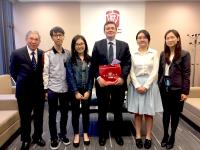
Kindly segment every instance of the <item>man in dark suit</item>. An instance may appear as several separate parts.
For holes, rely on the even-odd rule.
[[[114,133],[115,139],[118,145],[122,145],[124,144],[120,131],[121,131],[120,127],[123,120],[122,115],[122,108],[125,95],[127,77],[130,71],[131,65],[131,57],[128,44],[122,41],[116,40],[115,37],[117,30],[116,24],[113,22],[106,22],[104,26],[104,32],[106,36],[106,38],[96,42],[93,49],[92,56],[92,66],[96,80],[95,84],[96,88],[96,92],[98,103],[98,108],[99,136],[99,145],[104,146],[106,142],[106,116],[108,109],[110,103],[112,110],[114,114]],[[111,64],[113,60],[114,60],[120,64],[122,72],[120,77],[114,82],[110,82],[106,81],[101,77],[99,75],[99,66],[102,65],[106,65]]]
[[[27,44],[26,46],[16,50],[11,54],[10,63],[10,73],[13,78],[16,82],[16,96],[18,104],[18,108],[20,117],[21,129],[21,137],[22,143],[21,150],[29,149],[31,139],[30,135],[31,131],[31,120],[32,112],[33,110],[34,132],[32,137],[33,141],[31,142],[40,146],[45,146],[45,142],[42,138],[43,128],[43,121],[44,101],[44,97],[43,76],[42,78],[43,70],[43,51],[38,48],[40,41],[40,34],[36,31],[29,31],[26,36],[26,40]]]

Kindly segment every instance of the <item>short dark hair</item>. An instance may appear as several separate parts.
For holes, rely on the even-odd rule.
[[[104,32],[105,30],[105,26],[109,24],[114,24],[117,31],[117,26],[115,22],[111,21],[107,21],[104,25]]]
[[[150,40],[150,35],[148,31],[143,29],[139,31],[136,35],[136,41],[138,39],[138,35],[141,33],[143,33],[148,40],[149,43],[151,39]]]
[[[64,36],[65,33],[63,29],[61,27],[57,26],[55,27],[53,27],[50,31],[50,35],[52,38],[53,34],[54,33],[62,33]]]

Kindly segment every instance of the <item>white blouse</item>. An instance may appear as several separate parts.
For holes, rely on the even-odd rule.
[[[157,78],[158,71],[158,67],[159,63],[158,54],[157,50],[149,48],[146,53],[143,53],[139,52],[139,50],[133,52],[132,57],[132,65],[130,74],[131,80],[135,88],[141,87],[142,86],[148,89],[151,85]],[[136,77],[139,76],[145,76],[143,75],[148,75],[148,78],[144,85],[141,85],[137,79]]]
[[[165,76],[169,76],[169,69],[171,64],[172,63],[168,64],[166,62],[165,69]],[[171,51],[170,59],[171,63],[172,61],[174,57],[174,53],[172,52]]]

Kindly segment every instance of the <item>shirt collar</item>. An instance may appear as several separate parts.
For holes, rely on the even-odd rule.
[[[28,44],[27,46],[28,53],[31,57],[33,51],[28,47]],[[33,55],[37,56],[37,49],[35,50],[34,51],[35,54]]]
[[[112,42],[114,46],[115,44],[116,46],[116,39],[114,39],[111,41],[107,39],[105,40],[107,40],[107,44],[109,44],[109,42]]]
[[[54,46],[53,45],[52,49],[54,53],[54,54],[58,53],[56,50]],[[65,53],[64,48],[62,48],[62,52],[60,53]]]
[[[149,47],[146,53],[152,53],[154,51],[150,48]],[[139,54],[139,52],[140,54],[139,49],[138,49],[133,52],[138,54]]]

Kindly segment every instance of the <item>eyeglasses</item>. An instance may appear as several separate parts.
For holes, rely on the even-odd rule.
[[[148,38],[144,36],[144,37],[139,36],[138,38],[137,36],[137,40],[142,40],[142,39],[146,40]]]
[[[166,37],[166,41],[173,40],[177,39],[176,38],[175,36],[168,36],[170,37]]]
[[[59,37],[60,38],[65,36],[62,34],[53,34],[53,37],[57,37],[58,38]]]
[[[78,47],[78,46],[82,46],[86,44],[84,43],[77,43],[74,45]]]

